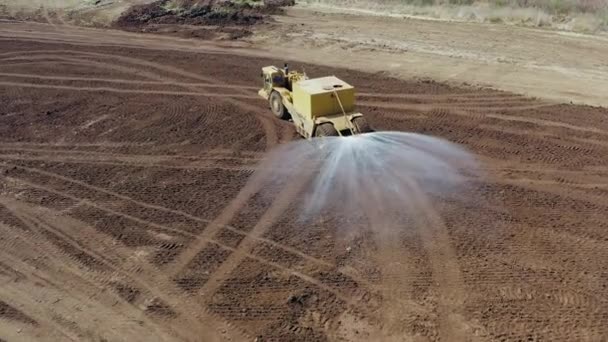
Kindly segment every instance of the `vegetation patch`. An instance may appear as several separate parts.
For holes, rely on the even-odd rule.
[[[548,27],[568,31],[589,32],[608,31],[608,0],[381,0],[377,1],[367,0],[299,0],[304,5],[326,6],[338,9],[372,12],[380,15],[403,16],[413,15],[438,19],[471,21],[491,23],[501,23],[540,27]]]

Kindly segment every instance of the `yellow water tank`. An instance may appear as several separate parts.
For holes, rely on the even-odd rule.
[[[325,77],[303,80],[293,84],[293,104],[297,111],[306,117],[311,119],[317,117],[343,113],[336,96],[337,95],[346,113],[354,111],[355,103],[355,88],[334,76]]]

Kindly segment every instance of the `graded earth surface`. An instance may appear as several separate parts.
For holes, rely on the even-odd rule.
[[[358,108],[377,130],[415,132],[447,139],[474,153],[483,172],[462,195],[466,202],[439,201],[428,227],[405,230],[386,247],[362,234],[347,241],[340,233],[346,228],[328,218],[303,227],[298,218],[297,181],[268,198],[258,184],[247,182],[269,150],[298,138],[291,123],[273,118],[266,102],[257,96],[261,66],[283,63],[283,55],[268,60],[242,44],[193,41],[165,36],[23,22],[0,22],[0,304],[0,340],[9,341],[372,341],[602,341],[608,334],[608,109],[566,104],[494,90],[392,78],[383,73],[369,73],[304,63],[309,76],[335,75],[358,87]]]

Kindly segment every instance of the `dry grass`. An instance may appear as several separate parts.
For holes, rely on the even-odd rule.
[[[503,23],[539,27],[550,27],[563,30],[581,32],[589,32],[608,31],[608,0],[454,0],[308,0],[300,0],[302,4],[339,8],[365,12],[371,14],[398,16],[420,16],[437,19],[470,21],[496,23]]]

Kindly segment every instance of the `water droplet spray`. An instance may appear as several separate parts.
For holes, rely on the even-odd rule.
[[[479,176],[475,157],[463,148],[446,140],[419,134],[389,131],[369,133],[345,137],[329,137],[297,141],[281,146],[267,155],[252,179],[266,189],[265,194],[274,198],[281,189],[290,186],[296,188],[298,192],[289,206],[293,209],[283,215],[296,215],[285,219],[291,221],[296,220],[294,236],[311,236],[318,233],[306,234],[307,230],[328,231],[336,240],[328,243],[337,249],[333,252],[342,268],[355,269],[355,276],[374,278],[383,299],[374,310],[380,314],[385,326],[376,338],[385,340],[388,335],[401,331],[404,323],[400,320],[417,315],[425,309],[411,297],[413,277],[417,274],[416,264],[425,254],[434,280],[438,284],[439,308],[447,323],[457,327],[462,305],[464,287],[455,252],[445,223],[437,204],[472,200],[463,195],[470,180]]]

